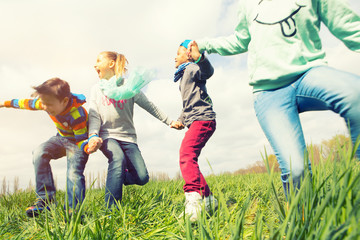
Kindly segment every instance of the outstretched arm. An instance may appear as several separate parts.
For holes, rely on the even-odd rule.
[[[0,103],[0,107],[14,108],[18,109],[37,110],[43,110],[43,108],[40,99],[13,99],[11,100],[5,101],[2,103]]]
[[[210,54],[212,53],[216,53],[225,56],[230,55],[234,55],[242,53],[247,52],[250,39],[247,32],[235,32],[234,34],[226,37],[211,38],[206,38],[199,40],[195,41],[198,43],[200,51],[202,52],[206,51]],[[239,38],[244,40],[239,40]],[[241,36],[244,35],[246,36]]]
[[[97,99],[97,91],[99,91],[96,85],[91,90],[91,94],[89,110],[89,130],[88,147],[88,151],[90,154],[95,152],[101,147],[103,140],[99,136],[100,129],[101,125],[102,124],[96,99]]]
[[[171,125],[171,121],[167,115],[158,108],[155,104],[148,100],[148,98],[141,92],[134,97],[134,99],[136,104],[137,104],[152,115],[167,125]]]

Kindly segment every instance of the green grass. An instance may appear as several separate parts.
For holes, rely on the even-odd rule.
[[[313,166],[313,178],[307,173],[298,194],[290,193],[288,207],[282,189],[279,173],[273,173],[269,168],[269,173],[261,174],[233,175],[224,175],[207,177],[208,184],[219,201],[219,209],[210,215],[203,212],[199,221],[192,224],[184,218],[177,218],[183,210],[184,195],[182,189],[183,181],[150,182],[144,186],[124,186],[123,201],[119,206],[119,210],[108,212],[104,207],[104,190],[92,189],[88,190],[85,201],[77,213],[70,218],[63,209],[65,195],[62,190],[57,193],[58,204],[51,206],[52,210],[45,212],[36,218],[27,218],[24,212],[25,208],[35,200],[35,193],[23,192],[2,196],[0,200],[0,239],[162,239],[297,239],[360,239],[360,169],[358,161],[353,158],[354,154],[352,150],[341,150],[341,161],[327,161],[323,159],[317,166]]]

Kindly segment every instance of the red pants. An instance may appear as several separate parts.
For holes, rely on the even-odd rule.
[[[202,149],[205,145],[214,132],[216,128],[216,124],[215,120],[211,121],[194,121],[191,125],[187,132],[186,132],[180,148],[180,168],[183,178],[185,181],[185,185],[183,186],[184,192],[192,192],[196,191],[201,195],[206,197],[210,195],[210,190],[199,168],[198,162],[198,158],[200,154]]]

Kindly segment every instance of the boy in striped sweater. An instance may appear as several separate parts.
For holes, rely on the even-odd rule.
[[[56,192],[50,162],[53,159],[58,159],[65,156],[67,157],[67,186],[68,202],[70,209],[75,209],[76,205],[84,200],[85,192],[85,178],[83,172],[88,159],[88,114],[86,110],[82,105],[86,102],[84,95],[71,94],[69,85],[67,82],[58,78],[53,78],[46,81],[37,87],[33,87],[35,91],[33,95],[34,99],[14,99],[0,103],[0,107],[34,110],[45,110],[55,124],[58,134],[42,144],[33,151],[33,162],[35,170],[36,186],[36,193],[38,197],[34,205],[27,208],[26,212],[29,217],[37,216],[42,211],[49,208],[49,203],[54,201]]]

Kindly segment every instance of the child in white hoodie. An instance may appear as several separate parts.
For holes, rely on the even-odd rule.
[[[343,117],[350,131],[353,144],[360,135],[360,76],[335,69],[328,66],[326,61],[319,34],[321,23],[325,24],[332,33],[353,51],[360,52],[360,17],[348,5],[346,1],[340,0],[242,0],[240,4],[238,24],[233,35],[211,39],[206,38],[196,41],[201,51],[223,55],[233,55],[248,52],[248,61],[250,80],[249,84],[253,87],[255,112],[259,122],[274,151],[281,169],[281,177],[286,195],[289,190],[289,180],[291,174],[295,188],[299,188],[305,169],[304,159],[308,160],[305,141],[299,116],[300,112],[320,110],[331,110]],[[360,149],[356,149],[356,155],[360,159]]]

